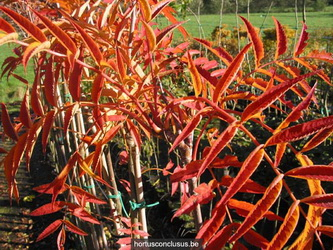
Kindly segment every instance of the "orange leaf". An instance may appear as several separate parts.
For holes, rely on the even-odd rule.
[[[310,205],[319,207],[329,209],[333,209],[333,194],[319,194],[317,195],[313,195],[305,198],[301,200],[301,202],[306,203]]]
[[[192,81],[193,89],[194,87],[195,96],[197,97],[201,94],[202,90],[202,83],[201,78],[197,69],[194,63],[193,62],[192,58],[188,50],[188,66],[190,73]]]
[[[177,137],[173,143],[169,151],[169,153],[172,151],[194,131],[194,129],[196,129],[198,125],[201,121],[202,117],[201,113],[197,113],[192,119],[191,121],[187,123],[187,124],[180,134]]]
[[[244,162],[239,172],[233,181],[230,185],[226,192],[222,197],[220,201],[222,204],[226,204],[232,196],[238,192],[245,184],[255,170],[256,170],[260,163],[264,155],[264,150],[262,146],[263,145],[260,145],[254,150],[249,155]]]
[[[87,221],[94,224],[100,224],[100,222],[94,217],[83,208],[81,207],[77,207],[79,208],[75,208],[73,212],[71,213],[75,216],[85,221]]]
[[[285,172],[285,176],[289,176],[298,178],[314,180],[329,181],[333,181],[333,166],[325,165],[313,165],[311,166],[304,166],[292,169],[286,173]]]
[[[142,144],[142,140],[140,134],[139,130],[138,132],[138,127],[129,119],[127,119],[126,122],[128,128],[135,142],[135,146],[136,144],[140,150]]]
[[[1,115],[1,120],[3,128],[4,133],[12,139],[16,141],[18,140],[18,135],[11,121],[6,107],[4,103],[1,103],[2,110]]]
[[[39,18],[48,29],[58,40],[62,45],[74,55],[75,55],[77,50],[76,46],[74,42],[63,29],[60,28],[45,16],[32,9],[32,10]]]
[[[228,203],[228,207],[232,209],[236,209],[236,213],[241,216],[243,217],[247,217],[247,216],[250,211],[254,209],[255,205],[252,204],[247,202],[235,200],[236,199],[230,199]],[[281,221],[284,219],[270,211],[267,211],[263,216],[262,218],[266,218],[273,221],[275,220],[279,220]]]
[[[151,19],[154,19],[165,7],[169,5],[169,3],[173,0],[163,0],[156,3],[156,4],[152,6],[152,15]]]
[[[65,224],[67,229],[72,232],[79,235],[85,236],[89,235],[81,229],[74,225],[74,224],[67,220],[63,220],[61,221]]]
[[[34,146],[37,140],[39,134],[42,128],[43,122],[43,120],[41,119],[35,123],[29,130],[29,134],[27,138],[27,144],[25,156],[26,158],[26,164],[28,171],[30,168],[30,160]]]
[[[50,110],[52,111],[48,112],[44,119],[43,126],[42,138],[42,142],[43,152],[45,153],[46,151],[47,141],[52,127],[55,115],[55,110]]]
[[[299,219],[299,200],[296,200],[289,209],[287,214],[285,217],[284,221],[280,227],[279,230],[274,236],[269,245],[266,249],[283,249],[283,247],[287,242],[295,229]]]
[[[74,21],[73,20],[69,15],[62,11],[60,11],[63,15],[67,17],[67,18],[72,24],[79,33],[84,42],[91,54],[97,64],[100,65],[103,60],[103,56],[100,50],[98,45],[89,34],[87,34],[81,26]]]
[[[235,229],[239,227],[239,223],[232,223],[226,226],[225,226],[214,235],[205,248],[207,250],[223,249],[223,248],[228,241],[232,233]]]
[[[220,135],[215,141],[211,148],[209,152],[206,156],[198,172],[198,176],[200,176],[206,169],[215,159],[218,155],[229,143],[233,138],[237,132],[238,128],[235,124],[231,124]]]
[[[99,199],[95,196],[76,186],[70,186],[70,189],[73,193],[74,195],[78,200],[80,204],[83,199],[84,199],[84,201],[93,203],[98,204],[106,204],[108,203],[104,201],[100,199]]]
[[[213,48],[212,46],[212,42],[207,41],[203,39],[197,38],[193,38],[193,39],[201,44],[211,51],[211,52],[224,62],[227,65],[231,65],[229,64],[233,61],[233,57],[225,50],[222,47],[218,48]]]
[[[138,2],[140,2],[141,7],[140,9],[144,18],[144,20],[148,23],[151,19],[152,15],[150,5],[148,1],[149,0],[138,0]]]
[[[301,117],[302,113],[302,111],[307,109],[309,107],[310,103],[315,91],[317,85],[316,83],[308,94],[306,98],[295,108],[292,111],[285,120],[283,120],[278,127],[278,128],[275,129],[274,133],[278,132],[283,129],[289,126],[290,123],[296,121]]]
[[[276,149],[274,165],[276,167],[278,167],[281,161],[283,156],[285,155],[285,151],[287,146],[287,143],[280,143],[276,145]]]
[[[252,193],[261,194],[265,192],[266,188],[257,183],[250,179],[249,178],[239,190],[239,192]],[[230,186],[234,179],[230,176],[228,175],[224,175],[221,180],[220,185],[228,187]]]
[[[254,49],[256,62],[256,64],[257,68],[260,64],[261,59],[264,57],[264,49],[262,41],[259,36],[258,33],[249,21],[245,18],[241,16],[240,17],[245,24],[246,27],[252,44]]]
[[[74,204],[70,204],[66,202],[60,201],[56,201],[53,203],[49,203],[45,204],[34,210],[29,214],[32,216],[39,216],[54,213],[60,210],[66,206],[69,206],[69,208],[73,208],[73,206],[78,207],[78,206]]]
[[[304,50],[304,49],[307,45],[306,41],[309,39],[309,35],[307,31],[306,32],[307,26],[304,22],[303,25],[301,33],[297,44],[294,51],[294,55],[295,57],[301,54]]]
[[[226,209],[224,205],[220,205],[222,206],[216,206],[212,213],[212,215],[210,219],[206,221],[204,225],[202,226],[197,234],[196,239],[202,239],[202,245],[203,245],[209,241],[212,237],[218,230],[222,224],[225,218],[226,213]]]
[[[14,23],[15,22],[23,29],[29,34],[33,37],[38,41],[42,43],[46,41],[47,41],[47,39],[43,32],[36,26],[26,18],[10,9],[2,6],[0,6],[0,9],[13,19]]]
[[[75,101],[80,101],[81,93],[81,81],[83,69],[83,66],[80,64],[76,62],[74,64],[73,70],[70,75],[69,82],[69,86],[68,86],[70,94]]]
[[[250,230],[252,226],[258,222],[274,203],[279,195],[282,189],[282,182],[283,174],[279,175],[275,178],[267,189],[263,197],[259,200],[255,206],[250,212],[243,222],[237,230],[232,236],[229,240],[229,242],[233,242],[238,240],[241,237],[249,230]]]
[[[127,74],[126,75],[126,70],[125,66],[121,53],[120,49],[117,46],[116,51],[117,65],[118,69],[118,73],[120,77],[121,80],[123,81],[125,78]]]
[[[251,228],[248,232],[243,235],[244,239],[249,243],[252,245],[257,247],[261,249],[266,249],[269,243],[269,241],[258,233],[252,229]]]
[[[37,73],[35,77],[31,92],[31,106],[34,112],[39,116],[43,116],[44,112],[43,107],[41,100],[40,84],[39,82],[40,80],[40,73],[38,69],[37,68]]]
[[[50,57],[48,62],[46,65],[45,70],[44,87],[44,92],[47,102],[53,106],[57,106],[57,80],[56,82],[54,78],[53,67],[53,62],[52,57]]]
[[[53,194],[54,191],[52,190],[55,188],[51,187],[50,189],[50,183],[46,183],[48,184],[44,184],[33,188],[34,191],[41,193],[49,194]],[[66,183],[61,189],[59,192],[59,194],[63,193],[64,191],[68,190],[69,187]]]
[[[287,38],[283,28],[280,22],[274,17],[272,17],[274,21],[276,29],[277,41],[277,47],[275,55],[275,59],[278,59],[279,56],[283,54],[287,51]]]
[[[28,95],[29,97],[29,89],[27,88],[26,92],[22,101],[20,109],[20,113],[19,117],[21,122],[28,128],[30,128],[32,125],[31,117],[30,115],[29,100]]]
[[[8,34],[10,33],[14,33],[16,32],[14,28],[5,20],[2,18],[0,18],[0,30],[1,30]]]
[[[91,94],[92,100],[94,103],[98,103],[101,95],[104,84],[105,79],[102,74],[97,74],[97,75],[94,80],[92,87],[92,91]]]
[[[62,225],[63,221],[60,219],[57,220],[52,223],[47,227],[45,228],[41,234],[40,233],[36,241],[37,242],[45,238],[53,233]]]
[[[274,135],[266,142],[266,146],[274,145],[275,144],[285,142],[290,142],[302,139],[303,138],[311,135],[321,131],[325,129],[328,129],[333,127],[333,114],[332,116],[321,118],[304,123],[293,126],[281,131],[278,133]]]
[[[221,78],[216,85],[213,96],[213,102],[217,102],[221,96],[224,93],[235,78],[239,70],[247,52],[251,45],[252,44],[247,44],[239,53],[230,64]]]
[[[333,130],[333,126],[330,128],[324,129],[319,132],[314,136],[305,144],[300,152],[305,152],[310,150],[316,147],[323,142],[332,134]]]
[[[332,53],[330,53],[323,51],[322,52],[318,51],[315,50],[308,54],[305,58],[309,58],[314,59],[325,61],[331,63],[333,63],[333,58]]]
[[[319,226],[315,229],[318,231],[333,238],[333,226],[325,225],[321,226]]]
[[[71,121],[73,118],[73,117],[78,110],[80,106],[78,105],[80,104],[76,103],[68,107],[67,108],[65,112],[64,123],[63,130],[64,128],[64,132],[66,135]]]
[[[159,32],[156,38],[156,46],[158,46],[168,34],[176,28],[183,24],[184,22],[184,21],[182,22],[177,22],[168,26]]]
[[[246,107],[242,114],[241,122],[242,121],[243,122],[249,119],[254,115],[260,112],[269,106],[281,96],[288,90],[298,82],[318,73],[320,71],[315,71],[303,75],[299,77],[294,78],[281,83],[267,90],[261,95],[253,102]]]
[[[50,43],[51,42],[47,41],[44,43],[46,44],[35,41],[28,45],[28,46],[25,50],[22,59],[22,63],[25,69],[25,71],[28,63],[28,62],[30,59],[32,57],[37,53],[43,49],[45,48],[49,48],[50,47]]]

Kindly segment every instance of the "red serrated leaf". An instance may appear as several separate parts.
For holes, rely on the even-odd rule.
[[[333,132],[333,125],[331,128],[323,129],[323,130],[319,132],[314,136],[305,144],[300,152],[305,152],[310,150],[316,147],[327,139]]]
[[[318,231],[333,238],[333,226],[327,225],[322,225],[324,226],[319,226],[315,229]]]
[[[278,167],[282,159],[285,154],[285,151],[287,147],[287,143],[280,143],[276,145],[276,149],[274,165],[276,167]]]
[[[210,167],[213,168],[225,168],[231,166],[236,167],[240,167],[242,166],[242,162],[239,162],[237,156],[231,155],[227,155],[222,159],[220,159],[218,158],[213,161]]]
[[[1,115],[1,120],[3,128],[4,133],[9,137],[14,140],[17,141],[18,139],[18,135],[11,121],[5,104],[3,103],[1,103],[2,110]]]
[[[182,22],[177,22],[168,26],[159,32],[157,36],[156,37],[156,46],[160,46],[159,45],[168,34],[169,34],[175,29],[184,23],[184,21]]]
[[[154,19],[167,5],[168,7],[168,4],[173,0],[163,0],[156,3],[156,4],[152,6],[152,14],[151,19]]]
[[[245,55],[251,46],[251,44],[247,44],[239,53],[230,64],[221,78],[216,85],[213,95],[213,102],[217,102],[221,96],[224,93],[235,78],[238,72],[245,57]]]
[[[310,205],[319,207],[329,209],[333,209],[333,194],[329,193],[331,194],[325,194],[313,195],[305,198],[301,200],[301,202],[306,203]]]
[[[299,77],[294,78],[281,83],[267,90],[261,95],[253,102],[247,106],[245,110],[243,111],[241,120],[243,122],[249,119],[254,115],[260,112],[269,106],[293,86],[300,81],[304,80],[304,79],[314,75],[318,73],[320,71],[315,71],[303,75]]]
[[[81,93],[81,81],[83,69],[83,66],[80,64],[76,62],[74,64],[73,70],[70,75],[69,82],[69,86],[68,86],[70,94],[75,101],[80,101]]]
[[[24,66],[25,70],[27,69],[27,65],[30,59],[38,53],[42,51],[50,48],[51,44],[49,41],[46,41],[42,43],[38,42],[34,42],[30,44],[29,45],[25,50],[22,59],[22,65]]]
[[[169,151],[169,153],[174,150],[177,146],[193,132],[196,127],[197,129],[197,127],[200,122],[202,118],[202,113],[197,113],[192,119],[185,127],[182,131],[177,137],[173,143]]]
[[[85,236],[89,235],[86,232],[79,228],[69,221],[67,220],[63,220],[61,221],[65,224],[67,229],[72,232],[79,235]]]
[[[62,224],[63,223],[62,220],[59,219],[57,220],[52,223],[47,227],[45,228],[41,234],[40,233],[36,241],[37,242],[47,237],[56,231]]]
[[[275,55],[275,59],[277,59],[280,55],[284,54],[287,50],[287,38],[284,30],[280,22],[274,17],[272,17],[274,21],[276,29],[277,43],[277,47]]]
[[[206,184],[208,183],[201,183],[198,187],[194,189],[195,194],[189,197],[185,202],[176,212],[173,216],[172,219],[179,216],[183,214],[187,214],[194,210],[198,204],[205,204],[209,202],[210,200],[214,198],[214,196],[212,192],[212,189]]]
[[[285,176],[289,176],[298,178],[314,180],[329,181],[333,181],[333,167],[329,165],[313,165],[311,166],[304,166],[292,169],[286,173],[285,172]]]
[[[58,235],[57,240],[57,244],[58,250],[63,250],[66,248],[64,248],[66,237],[66,233],[64,228],[62,228]]]
[[[304,22],[303,25],[301,33],[297,44],[294,51],[294,56],[297,56],[301,54],[304,50],[307,45],[306,41],[309,39],[309,35],[307,31],[306,32],[307,26]]]
[[[46,183],[48,184],[44,184],[37,187],[34,187],[33,190],[40,193],[51,194],[53,194],[54,191],[52,186],[50,189],[50,183]],[[68,190],[69,187],[66,183],[59,192],[59,194],[63,193],[64,191]]]
[[[102,90],[104,85],[104,81],[105,79],[102,74],[97,74],[97,75],[94,80],[92,87],[92,91],[91,94],[92,100],[94,103],[98,103],[101,96]]]
[[[255,205],[252,204],[247,202],[235,200],[236,199],[230,199],[228,203],[228,207],[232,209],[236,209],[236,213],[241,216],[243,217],[247,217],[250,211],[251,211],[254,209]],[[277,220],[284,221],[282,220],[284,219],[270,211],[268,211],[262,216],[269,220],[273,220],[271,221]]]
[[[170,181],[173,183],[174,182],[184,181],[193,177],[196,176],[197,173],[199,169],[202,164],[203,160],[195,160],[197,161],[193,161],[188,164],[183,168],[181,168],[177,171],[176,172],[176,168],[174,172],[170,177]]]
[[[15,22],[23,29],[29,34],[33,37],[38,41],[42,43],[46,41],[47,41],[47,39],[43,32],[36,26],[26,18],[23,16],[8,8],[1,6],[0,5],[0,9],[13,19],[14,23]]]
[[[283,129],[289,126],[290,123],[296,121],[301,117],[302,113],[302,111],[307,109],[309,106],[313,96],[316,89],[317,84],[316,83],[308,94],[306,98],[298,105],[292,111],[284,121],[280,123],[280,125],[275,129],[274,133],[278,132]]]
[[[59,211],[66,206],[70,205],[66,202],[60,201],[56,201],[53,203],[48,203],[34,210],[29,214],[32,216],[40,216],[42,215],[54,213]],[[74,204],[71,205],[71,206],[72,207]]]
[[[32,10],[39,18],[48,29],[58,40],[62,45],[74,55],[76,54],[77,49],[75,44],[73,41],[67,34],[64,30],[60,28],[54,23],[46,17],[43,15],[32,9]]]
[[[275,178],[267,189],[263,197],[257,203],[254,208],[250,212],[243,222],[237,230],[231,237],[228,242],[233,242],[238,240],[241,237],[249,230],[250,230],[252,226],[258,222],[274,203],[279,195],[282,189],[282,182],[283,174],[279,175]]]
[[[188,53],[188,66],[190,73],[191,78],[193,87],[194,88],[195,96],[197,97],[201,94],[202,90],[202,83],[201,78],[197,69],[195,65],[189,52]]]
[[[239,190],[238,192],[252,193],[261,194],[265,192],[266,188],[257,183],[250,179],[248,179]],[[235,178],[230,177],[232,176],[226,175],[224,175],[220,183],[220,185],[228,187],[231,185]]]
[[[196,239],[202,239],[202,245],[205,245],[212,237],[218,230],[222,224],[225,218],[226,213],[226,209],[224,204],[221,206],[216,206],[212,213],[212,215],[210,219],[206,221],[204,225],[202,226],[197,234]]]
[[[48,112],[44,119],[43,126],[42,138],[42,142],[43,152],[45,153],[46,151],[47,141],[52,127],[55,115],[55,110],[50,110],[52,111]]]
[[[149,4],[148,0],[138,0],[138,2],[140,2],[141,7],[140,9],[142,13],[142,17],[143,16],[145,21],[148,23],[151,19],[152,16],[150,4]]]
[[[54,78],[53,67],[53,60],[51,56],[49,59],[49,60],[46,65],[45,70],[44,87],[44,92],[47,102],[53,106],[57,106],[57,80],[56,82]]]
[[[233,231],[239,227],[239,223],[232,223],[226,226],[225,226],[214,235],[205,248],[207,250],[223,249],[223,248],[228,241]]]
[[[27,138],[27,143],[26,152],[25,157],[26,155],[26,164],[28,171],[30,168],[30,160],[34,146],[36,142],[40,132],[42,128],[43,120],[41,119],[35,123],[29,130],[29,134]]]
[[[100,222],[94,217],[83,208],[81,207],[77,207],[79,208],[75,208],[73,212],[71,213],[75,216],[85,221],[87,221],[94,224],[100,224]]]
[[[208,49],[215,55],[220,59],[227,65],[228,65],[233,61],[233,57],[225,50],[222,48],[214,48],[212,47],[212,43],[203,39],[196,38],[192,38],[195,40],[206,47]]]
[[[314,59],[325,61],[331,63],[333,63],[333,57],[332,53],[331,53],[324,51],[317,51],[315,50],[313,51],[306,56],[305,58],[309,58]]]
[[[93,39],[91,35],[87,34],[83,28],[78,24],[67,14],[63,11],[60,10],[60,11],[63,15],[67,17],[67,18],[72,24],[79,33],[85,44],[89,50],[91,54],[91,55],[97,64],[100,65],[103,60],[103,56],[100,50],[98,45]]]
[[[225,129],[215,141],[210,150],[206,156],[198,172],[198,176],[200,176],[206,169],[216,158],[219,153],[225,148],[233,138],[237,132],[238,128],[235,124],[231,124],[228,128]]]
[[[31,106],[36,115],[41,116],[43,116],[44,112],[43,107],[41,100],[40,84],[39,85],[40,79],[40,74],[39,69],[37,69],[37,73],[35,77],[31,92]]]
[[[249,21],[245,18],[241,16],[240,17],[246,26],[248,33],[248,34],[252,43],[254,50],[255,57],[256,61],[256,66],[258,67],[260,64],[261,59],[264,57],[264,47],[262,41],[259,36],[258,33]]]
[[[259,165],[264,155],[264,150],[262,145],[260,145],[254,150],[249,155],[244,162],[239,172],[233,181],[230,185],[226,192],[222,197],[219,203],[224,204],[226,204],[232,196],[238,192],[244,185]]]
[[[83,198],[84,198],[85,201],[97,204],[106,204],[108,203],[104,201],[100,199],[99,199],[95,196],[94,195],[87,192],[81,188],[80,188],[76,186],[71,186],[70,189],[78,200],[80,204]]]
[[[266,249],[271,249],[269,250],[278,249],[283,249],[284,244],[285,245],[292,234],[298,222],[299,218],[299,202],[300,201],[296,200],[289,209],[287,215],[286,215],[283,223],[280,227],[279,230],[274,236],[270,243]]]
[[[314,120],[301,124],[296,125],[288,128],[274,135],[266,142],[266,146],[273,145],[278,143],[289,142],[295,141],[311,135],[321,131],[325,129],[328,129],[333,127],[333,114],[332,116],[321,118]]]
[[[253,246],[255,246],[261,249],[266,249],[269,243],[269,241],[261,235],[252,229],[251,228],[248,232],[243,235],[244,239]]]
[[[71,121],[73,118],[74,114],[78,111],[79,107],[79,105],[80,104],[76,103],[67,108],[65,112],[64,123],[63,130],[64,128],[64,132],[66,135]]]
[[[15,30],[7,21],[2,18],[0,18],[0,30],[1,30],[9,34],[9,33],[13,33],[17,32]]]
[[[29,89],[27,88],[26,92],[22,101],[20,109],[20,113],[19,117],[22,124],[28,128],[30,128],[32,126],[31,115],[30,117],[29,99]]]

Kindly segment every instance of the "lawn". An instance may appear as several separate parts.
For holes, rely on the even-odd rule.
[[[250,13],[249,18],[248,18],[247,13],[242,13],[238,15],[240,15],[249,19],[254,26],[263,29],[270,28],[274,27],[274,23],[272,17],[273,16],[279,20],[281,24],[286,25],[293,29],[301,29],[302,25],[302,14],[298,12],[298,22],[296,19],[295,13],[291,12],[286,13],[269,13],[266,17],[266,13]],[[190,34],[194,37],[200,37],[200,33],[199,30],[201,30],[201,37],[204,38],[209,39],[212,32],[216,26],[219,26],[220,22],[220,15],[202,15],[198,17],[191,15],[185,18],[186,22],[184,26]],[[331,12],[310,12],[306,13],[306,21],[308,28],[310,32],[317,30],[328,29],[333,28],[333,11]],[[237,26],[237,20],[235,14],[222,14],[222,24],[226,24],[231,29]],[[159,23],[163,25],[167,25],[166,19],[160,19]],[[240,18],[238,18],[238,23],[243,24]],[[178,38],[179,34],[175,37]]]
[[[22,100],[26,87],[27,86],[12,76],[7,79],[6,75],[0,79],[0,102],[9,103],[16,102]],[[32,63],[30,63],[27,68],[27,72],[25,72],[22,66],[18,67],[15,71],[16,74],[23,77],[29,81],[30,84],[33,80],[34,74],[33,66],[32,68]],[[7,44],[0,46],[1,53],[0,54],[0,65],[2,66],[4,60],[9,56],[14,56],[15,54],[11,51],[15,46]]]

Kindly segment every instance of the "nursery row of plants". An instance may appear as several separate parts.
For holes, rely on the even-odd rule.
[[[183,26],[183,22],[176,19],[169,0],[116,0],[82,1],[53,0],[49,1],[15,1],[0,8],[0,45],[9,43],[16,46],[12,55],[6,58],[2,65],[3,74],[20,80],[26,87],[17,120],[10,117],[6,104],[1,102],[1,119],[4,137],[15,143],[11,150],[0,149],[5,156],[2,164],[8,184],[8,193],[11,199],[20,201],[20,191],[15,177],[20,163],[24,161],[29,171],[33,151],[39,141],[43,152],[52,164],[56,176],[52,182],[36,186],[33,190],[52,199],[32,212],[30,216],[43,216],[54,213],[61,214],[40,232],[37,241],[54,238],[58,249],[65,249],[66,241],[74,237],[82,249],[130,249],[132,239],[162,238],[200,238],[205,248],[249,248],[280,249],[288,245],[290,249],[330,248],[333,229],[331,212],[333,191],[330,183],[333,179],[332,134],[333,128],[332,103],[332,53],[306,48],[310,38],[305,22],[300,32],[292,37],[284,26],[275,18],[272,38],[268,43],[246,17],[238,16],[245,29],[237,32],[236,47],[227,47],[236,44],[221,39],[223,30],[216,30],[217,42],[191,37]],[[27,70],[30,63],[34,68],[34,80],[30,81],[13,72],[21,65]],[[168,19],[169,24],[161,26],[154,21],[160,16]],[[175,30],[182,34],[183,41],[176,44],[173,40]]]

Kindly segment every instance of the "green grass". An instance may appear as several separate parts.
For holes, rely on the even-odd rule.
[[[250,13],[249,18],[250,22],[256,27],[264,29],[274,27],[274,23],[272,17],[273,16],[279,20],[282,25],[287,25],[293,29],[302,29],[302,14],[298,12],[298,23],[296,20],[295,13],[291,12],[287,13],[269,13],[266,18],[266,13]],[[203,38],[210,39],[211,34],[215,27],[220,25],[220,15],[202,15],[199,17],[200,25],[194,16],[187,16],[185,19],[187,22],[183,25],[190,34],[194,37],[200,37],[200,28],[201,30],[201,37]],[[333,28],[333,11],[329,12],[310,12],[306,13],[306,22],[308,27],[308,31],[310,32],[321,29]],[[232,29],[237,26],[237,20],[235,14],[222,14],[222,24],[227,24],[230,29]],[[160,19],[159,23],[164,27],[168,24],[165,19]],[[242,13],[238,15],[248,18],[246,13]],[[238,24],[243,24],[240,18],[238,18]],[[180,37],[178,33],[176,35],[176,39]]]
[[[7,79],[6,75],[0,78],[0,102],[9,103],[18,102],[16,101],[21,101],[25,93],[26,85],[12,76]],[[34,77],[34,71],[31,62],[27,68],[27,72],[25,72],[22,66],[18,67],[15,71],[15,75],[16,74],[26,79],[31,83]],[[11,51],[15,46],[6,44],[1,46],[0,47],[0,66],[2,66],[3,61],[10,56],[17,56]],[[0,72],[2,73],[2,69]]]

